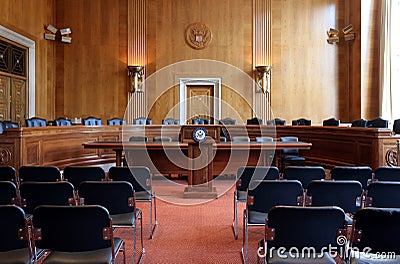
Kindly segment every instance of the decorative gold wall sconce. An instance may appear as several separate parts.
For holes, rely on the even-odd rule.
[[[272,66],[256,66],[256,74],[255,79],[256,77],[256,82],[264,94],[270,92],[269,81],[270,73]]]
[[[342,29],[343,34],[344,32],[345,41],[347,41],[354,40],[355,38],[355,33],[352,33],[353,29],[353,25],[351,24],[349,24],[349,25]]]
[[[327,33],[328,37],[327,41],[329,44],[338,43],[339,41],[339,30],[332,28],[331,27]],[[341,30],[343,31],[345,41],[347,41],[354,40],[356,36],[355,37],[355,33],[351,32],[353,31],[353,26],[354,25],[350,24]]]
[[[44,38],[47,40],[55,40],[57,31],[59,30],[52,25],[50,23],[46,28],[46,33],[45,31]]]
[[[49,24],[45,29],[45,31],[44,38],[47,40],[56,40],[58,29],[53,26],[54,25]],[[72,39],[70,35],[72,33],[70,28],[59,29],[61,37],[60,38],[61,42],[67,43],[71,43],[72,41]]]
[[[128,91],[131,93],[135,93],[133,92],[141,93],[145,91],[143,91],[142,82],[143,84],[144,67],[142,66],[127,66],[128,72],[129,82]]]

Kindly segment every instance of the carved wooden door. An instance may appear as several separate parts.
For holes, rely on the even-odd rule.
[[[187,119],[188,120],[200,118],[210,119],[211,123],[213,123],[214,110],[213,99],[213,90],[214,86],[210,85],[188,85],[187,88]]]

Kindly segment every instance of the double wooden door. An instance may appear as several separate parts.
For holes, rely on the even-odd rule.
[[[0,73],[0,121],[5,120],[10,120],[17,123],[22,124],[23,120],[25,120],[26,110],[25,101],[26,103],[26,80],[8,76],[2,75]]]

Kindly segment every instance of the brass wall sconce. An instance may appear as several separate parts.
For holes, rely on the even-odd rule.
[[[270,66],[256,66],[256,82],[261,89],[261,90],[264,94],[270,92],[269,83],[270,71],[272,67]]]
[[[131,93],[137,92],[140,93],[144,92],[143,89],[142,85],[144,72],[144,67],[142,66],[127,66],[128,71],[129,83],[128,91]]]
[[[338,43],[339,41],[339,30],[332,28],[330,28],[328,32],[327,30],[327,34],[328,36],[327,41],[329,44]],[[343,31],[345,41],[348,41],[353,40],[356,38],[355,33],[351,32],[353,31],[353,26],[354,25],[350,24],[348,25],[342,29],[342,33]]]
[[[72,33],[70,28],[66,28],[58,30],[58,29],[53,26],[54,25],[49,24],[45,29],[44,39],[45,38],[47,40],[56,40],[56,38],[61,40],[61,42],[67,43],[71,43],[72,41],[72,37],[69,35]],[[61,32],[58,34],[57,36],[57,32]]]

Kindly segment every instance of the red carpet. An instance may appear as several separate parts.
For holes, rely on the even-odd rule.
[[[233,212],[233,190],[231,190],[214,201],[201,205],[189,206],[176,205],[157,200],[157,216],[159,224],[153,239],[149,239],[149,203],[138,203],[138,207],[143,211],[145,256],[142,263],[242,263],[240,253],[242,241],[242,217],[244,204],[239,204],[239,239],[235,241],[231,227]],[[131,230],[120,230],[115,233],[127,242],[126,249],[127,263],[132,263],[133,259],[133,242]],[[251,228],[250,235],[250,239],[252,247],[250,254],[250,263],[256,263],[256,242],[263,237],[264,228]],[[123,263],[121,252],[116,263]]]

